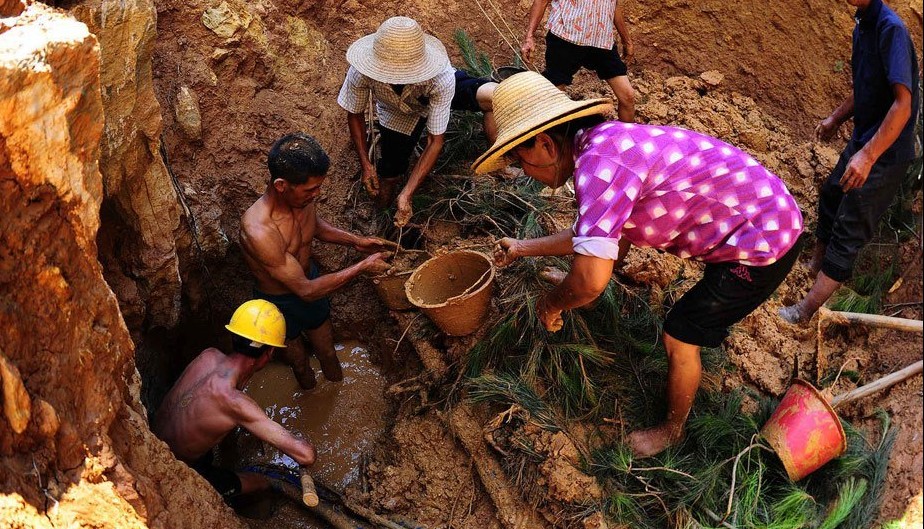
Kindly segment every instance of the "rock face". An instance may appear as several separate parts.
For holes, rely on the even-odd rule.
[[[103,279],[96,243],[104,185],[98,165],[103,122],[98,42],[84,24],[40,4],[30,4],[18,16],[0,19],[0,224],[0,385],[3,389],[0,418],[0,526],[37,528],[68,527],[123,528],[242,527],[238,520],[201,478],[171,456],[167,447],[150,433],[139,398],[140,380],[133,364],[133,346],[114,295]]]
[[[160,137],[162,129],[161,107],[154,95],[151,70],[151,57],[156,31],[156,14],[152,0],[89,0],[74,7],[70,14],[86,24],[99,41],[101,60],[100,77],[105,123],[100,149],[100,171],[103,177],[104,205],[107,217],[101,229],[101,255],[106,275],[116,292],[131,332],[136,333],[151,327],[173,327],[180,317],[181,283],[176,241],[181,234],[181,210],[173,182],[160,154]]]

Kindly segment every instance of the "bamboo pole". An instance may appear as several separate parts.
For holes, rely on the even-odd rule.
[[[848,392],[837,396],[831,402],[832,407],[837,407],[866,397],[872,394],[892,386],[924,371],[924,360],[915,363],[905,368]]]
[[[826,310],[821,316],[826,320],[826,323],[836,323],[843,324],[858,323],[874,327],[921,333],[924,332],[924,322],[910,319],[869,314]]]

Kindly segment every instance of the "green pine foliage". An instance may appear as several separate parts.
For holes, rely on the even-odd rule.
[[[463,68],[468,74],[475,77],[490,78],[492,75],[494,67],[490,58],[487,54],[478,50],[476,45],[467,32],[460,28],[456,28],[453,36],[465,64]]]
[[[723,349],[702,350],[705,380],[690,416],[684,441],[655,457],[637,461],[627,447],[617,440],[591,450],[585,461],[585,470],[595,476],[606,492],[600,506],[569,506],[574,517],[589,508],[599,508],[613,523],[634,528],[678,528],[867,529],[877,517],[895,432],[884,413],[878,442],[871,443],[847,422],[848,452],[796,484],[789,479],[780,461],[759,435],[778,402],[737,391],[722,393],[707,389],[719,387],[708,373],[722,373],[727,361]],[[498,272],[495,319],[487,323],[487,332],[462,360],[468,398],[506,408],[515,404],[527,412],[532,422],[549,431],[565,430],[574,420],[598,424],[607,418],[627,431],[653,425],[664,416],[667,362],[662,340],[662,308],[649,306],[650,293],[646,287],[622,285],[613,280],[594,304],[565,313],[563,330],[549,334],[536,318],[535,305],[540,296],[551,287],[540,279],[540,272],[546,265],[568,270],[567,258],[525,258]],[[465,236],[533,238],[546,235],[556,221],[574,215],[572,199],[541,194],[540,185],[526,178],[464,177],[443,174],[432,177],[414,205],[424,219],[457,222]],[[544,457],[521,438],[512,453],[503,459],[505,469],[531,502],[542,502],[542,491],[536,491],[536,466]],[[893,269],[860,273],[852,285],[854,292],[876,304],[891,283]],[[467,68],[475,75],[490,73],[488,56],[478,52],[468,36],[459,31],[455,36]]]

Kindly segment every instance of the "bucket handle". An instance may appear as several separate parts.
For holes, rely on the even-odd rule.
[[[924,360],[921,360],[903,369],[878,379],[868,384],[862,386],[843,394],[839,395],[832,399],[831,404],[832,408],[855,401],[892,386],[924,371]]]
[[[489,273],[491,273],[493,269],[493,265],[489,265],[488,269],[481,275],[477,281],[460,294],[447,299],[447,302],[467,295],[481,287]]]

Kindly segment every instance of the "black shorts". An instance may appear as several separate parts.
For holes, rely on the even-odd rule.
[[[304,331],[317,329],[330,318],[331,310],[329,299],[325,297],[311,302],[306,301],[293,293],[280,294],[276,295],[263,293],[255,288],[253,292],[253,297],[271,302],[278,308],[283,315],[286,323],[286,340],[290,340],[298,336]],[[312,261],[309,266],[308,279],[316,279],[320,274],[316,264]]]
[[[409,166],[410,158],[414,148],[419,142],[426,124],[425,119],[421,119],[410,136],[381,126],[379,142],[381,155],[376,165],[377,175],[383,178],[393,178],[403,176]],[[480,112],[481,108],[477,100],[477,90],[485,84],[493,81],[487,78],[479,78],[473,77],[461,70],[455,70],[455,90],[450,109],[454,110]]]
[[[773,264],[762,266],[749,266],[737,263],[706,264],[703,278],[672,306],[665,319],[664,332],[677,340],[690,344],[705,347],[718,347],[729,334],[729,327],[744,318],[769,298],[790,272],[800,252],[802,242],[797,242],[786,254]]]
[[[190,466],[211,484],[222,497],[227,500],[241,493],[242,489],[242,485],[239,476],[233,471],[220,468],[213,465],[213,453],[209,451]]]
[[[382,178],[396,178],[404,175],[409,166],[410,158],[414,148],[419,141],[426,124],[426,120],[421,119],[410,136],[384,127],[380,127],[379,145],[380,149],[380,156],[376,164],[377,175]]]
[[[880,162],[874,164],[864,185],[845,194],[839,184],[850,160],[857,150],[848,144],[828,178],[820,188],[818,204],[818,223],[816,229],[816,238],[827,246],[821,268],[827,276],[836,281],[843,282],[851,277],[858,253],[874,236],[880,220],[894,199],[907,172],[910,162],[889,164]]]
[[[627,67],[620,57],[615,42],[610,50],[589,46],[582,46],[567,41],[550,32],[546,34],[545,69],[542,74],[556,86],[572,84],[574,74],[582,67],[596,72],[599,78],[604,80],[627,75]]]

